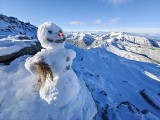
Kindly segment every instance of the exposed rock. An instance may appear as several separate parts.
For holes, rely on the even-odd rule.
[[[81,33],[77,32],[79,33],[67,34],[67,36],[66,37],[68,42],[69,42],[75,45],[76,46],[83,48],[88,46],[92,44],[94,41],[94,37],[93,39],[92,35],[85,33]]]
[[[151,112],[149,110],[145,109],[141,111],[135,106],[129,102],[127,101],[125,102],[123,102],[118,105],[115,111],[116,111],[116,114],[117,118],[126,119],[128,118],[132,118],[132,120],[142,119],[147,120],[153,119],[155,120],[159,120],[159,118]]]
[[[149,94],[149,93],[145,91],[145,90],[144,88],[141,92],[140,90],[140,94],[146,101],[147,102],[152,106],[157,109],[160,110],[160,107],[155,103],[156,102],[151,99],[153,98],[150,98],[148,94]],[[155,97],[153,94],[152,97]]]
[[[0,14],[0,26],[1,24],[0,31],[0,38],[2,38],[6,37],[10,35],[28,35],[34,38],[36,38],[37,29],[38,28],[34,26],[29,23],[30,22],[25,23],[21,21],[14,17],[10,17]]]
[[[108,104],[104,107],[106,108],[103,108],[102,116],[101,116],[103,120],[108,120],[109,119],[107,113],[108,115],[108,111],[109,105]]]
[[[134,106],[134,105],[127,101],[121,103],[116,107],[119,108],[124,105],[127,106],[128,110],[129,110],[134,113],[137,112],[139,113],[141,111],[139,109]]]
[[[2,56],[0,56],[0,63],[8,64],[17,58],[24,55],[34,55],[35,54],[42,49],[42,48],[39,42],[36,42],[36,45],[31,45],[30,47],[26,47],[17,52],[10,54]]]

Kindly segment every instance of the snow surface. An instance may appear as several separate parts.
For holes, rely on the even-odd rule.
[[[55,103],[57,101],[56,105],[57,104],[66,104],[63,102],[67,102],[71,100],[74,96],[78,94],[80,87],[78,83],[77,78],[73,71],[71,70],[66,70],[66,66],[71,65],[72,65],[72,59],[76,58],[75,57],[75,55],[74,51],[70,50],[66,50],[65,48],[61,49],[43,49],[34,56],[28,60],[27,60],[26,64],[26,68],[30,71],[34,73],[35,73],[34,69],[32,69],[34,64],[35,63],[39,63],[43,57],[45,63],[46,63],[50,66],[52,70],[54,75],[54,78],[53,83],[49,78],[45,81],[47,81],[44,86],[40,90],[40,96],[49,103],[53,100]],[[69,63],[68,61],[67,63],[66,59],[68,56],[70,59]],[[54,96],[52,100],[50,96]],[[55,99],[59,99],[57,100],[55,101]],[[47,93],[50,92],[49,94]],[[50,83],[52,84],[49,84]]]
[[[81,49],[77,48],[74,48],[78,55],[76,58],[75,62],[73,64],[75,72],[76,70],[77,75],[83,77],[83,78],[91,91],[95,100],[97,101],[96,104],[98,104],[99,112],[99,116],[98,114],[97,119],[101,119],[102,115],[105,111],[109,111],[106,114],[106,115],[108,119],[124,119],[136,117],[138,113],[138,119],[143,119],[143,114],[139,112],[132,112],[128,109],[123,108],[121,109],[117,108],[118,105],[123,102],[127,101],[135,106],[141,111],[145,109],[149,110],[153,116],[157,116],[160,117],[159,114],[159,110],[154,109],[151,105],[150,105],[140,96],[139,92],[143,89],[149,90],[156,94],[160,93],[160,83],[148,77],[144,74],[144,71],[147,71],[152,72],[160,76],[159,67],[156,66],[158,65],[149,64],[133,61],[128,60],[117,56],[107,51],[103,48],[97,47],[99,48],[94,48],[86,50]],[[156,118],[152,117],[152,119],[158,119],[160,118],[154,117]],[[157,99],[160,99],[159,95]]]
[[[145,62],[154,63],[160,63],[160,50],[159,45],[155,42],[144,37],[129,34],[120,32],[112,32],[108,33],[102,32],[93,33],[83,32],[80,32],[76,33],[67,33],[67,37],[66,37],[69,42],[79,47],[84,48],[93,48],[97,47],[102,46],[109,51],[119,56],[124,57],[128,59]],[[90,35],[91,39],[92,43],[91,45],[86,45],[82,38],[85,34]],[[94,38],[94,41],[92,41],[93,40]]]
[[[54,109],[51,111],[57,114],[53,115],[52,115],[56,120],[61,119],[59,120],[67,119],[65,120],[77,119],[92,120],[95,116],[97,111],[96,106],[92,97],[88,90],[84,85],[79,83],[78,78],[74,72],[71,67],[72,63],[72,60],[76,57],[76,53],[73,50],[64,48],[64,42],[58,43],[56,43],[56,40],[64,39],[63,36],[59,36],[58,34],[62,32],[62,29],[56,25],[50,22],[45,22],[45,23],[41,25],[38,29],[38,37],[41,44],[45,49],[43,49],[35,55],[27,60],[25,64],[26,68],[31,72],[35,74],[41,74],[36,71],[35,64],[39,64],[41,62],[47,63],[51,69],[51,71],[53,74],[53,80],[48,73],[46,77],[43,84],[40,87],[39,93],[41,98],[49,104],[54,105],[55,105]],[[73,113],[73,111],[79,111],[77,114]],[[48,38],[54,40],[52,41],[48,40]],[[86,98],[84,100],[84,94]],[[75,103],[79,103],[76,106]],[[63,110],[64,106],[66,108]]]
[[[17,38],[19,37],[23,37],[24,36],[19,36],[20,35],[16,36],[8,36],[10,37],[0,39],[0,56],[7,55],[17,52],[22,49],[26,47],[31,47],[29,46],[34,45],[37,43],[34,43],[38,40],[37,39],[33,39],[29,40],[30,39],[25,39],[21,40]]]
[[[158,95],[154,93],[149,90],[145,90],[144,92],[149,98],[159,109],[160,111],[160,103],[159,96]]]
[[[59,31],[63,32],[63,30],[59,27],[53,23],[51,22],[45,22],[45,23],[39,26],[38,29],[38,35],[37,33],[38,38],[40,41],[43,48],[51,49],[55,48],[53,49],[62,48],[64,46],[64,42],[60,44],[55,43],[56,40],[60,40],[65,39],[64,36],[59,36],[57,35],[61,32]],[[49,42],[48,39],[53,41],[54,42]],[[50,34],[49,32],[50,30]]]
[[[148,39],[139,37],[116,32],[106,33],[102,32],[94,33],[86,32],[88,33],[75,32],[66,34],[67,41],[66,48],[63,48],[64,43],[59,44],[59,46],[55,46],[55,44],[50,44],[48,49],[43,49],[34,56],[23,56],[13,61],[10,65],[7,66],[0,64],[0,71],[0,120],[22,120],[26,119],[35,120],[45,120],[64,119],[72,120],[76,119],[83,120],[93,119],[94,115],[96,120],[108,119],[125,120],[127,119],[160,120],[160,110],[148,102],[140,93],[144,90],[144,92],[147,96],[154,104],[156,106],[160,107],[159,98],[160,100],[160,82],[159,78],[160,74],[160,68],[158,64],[159,58],[159,48],[154,46]],[[1,39],[0,49],[0,53],[4,55],[15,52],[24,47],[34,44],[36,40],[25,39],[21,40],[16,36]],[[52,81],[48,75],[44,85],[39,89],[38,77],[31,63],[37,63],[43,60],[55,69],[54,72],[54,81]],[[65,69],[66,65],[71,65],[70,70]],[[69,62],[65,61],[67,56],[71,57]],[[86,44],[85,40],[86,40],[91,44]],[[45,47],[49,46],[45,42]],[[52,34],[49,39],[53,38]],[[76,46],[82,47],[83,48],[77,48]],[[70,45],[71,43],[77,46]],[[26,71],[26,68],[31,71]],[[96,114],[96,109],[99,112]],[[26,60],[29,64],[25,63]],[[31,72],[35,74],[30,74]]]
[[[145,71],[144,72],[145,74],[151,78],[155,80],[160,81],[159,77],[158,77],[152,73]]]
[[[36,38],[37,29],[38,28],[34,26],[29,23],[30,22],[25,23],[21,21],[20,22],[17,18],[13,17],[10,17],[0,14],[0,38],[4,38],[11,35],[15,36],[16,35],[28,35],[34,38]]]
[[[111,53],[106,51],[106,49],[100,47],[89,49],[85,49],[77,48],[68,44],[66,47],[75,50],[77,54],[76,58],[73,61],[72,67],[78,77],[78,81],[81,87],[79,94],[82,98],[77,98],[71,102],[70,106],[74,107],[74,109],[71,116],[65,115],[66,119],[72,116],[75,117],[83,111],[76,110],[85,100],[89,102],[84,105],[86,109],[85,114],[87,116],[90,109],[91,104],[89,99],[90,93],[86,90],[85,85],[86,85],[91,93],[96,104],[98,108],[98,113],[95,119],[100,120],[103,118],[124,120],[125,119],[145,119],[143,120],[152,119],[159,120],[160,118],[159,110],[154,108],[140,96],[139,92],[144,89],[149,90],[152,94],[151,96],[158,100],[160,97],[156,94],[160,93],[160,82],[156,81],[149,77],[144,74],[144,71],[149,71],[147,72],[153,73],[158,77],[160,74],[160,69],[157,65],[139,62],[129,60],[115,55]],[[62,116],[66,111],[71,112],[67,105],[59,108],[59,112],[54,113],[56,107],[58,107],[54,104],[49,104],[39,97],[39,93],[37,90],[37,83],[38,77],[33,74],[31,74],[26,70],[24,65],[25,61],[28,56],[24,56],[17,59],[7,66],[0,65],[0,77],[1,75],[0,94],[1,98],[0,99],[1,106],[0,113],[0,118],[13,119],[13,120],[20,119],[42,120],[47,119],[54,119],[55,115]],[[120,103],[127,101],[132,105],[124,104],[120,105]],[[145,109],[149,111],[144,115],[141,111]],[[135,109],[138,107],[139,111]]]
[[[119,32],[88,32],[67,32],[66,35],[67,40],[66,49],[64,49],[62,44],[58,46],[53,46],[56,44],[50,44],[44,42],[44,47],[50,46],[49,49],[57,48],[53,51],[47,50],[43,50],[34,56],[21,56],[10,63],[12,64],[6,65],[0,64],[0,120],[58,120],[64,119],[73,120],[77,119],[80,120],[87,120],[91,118],[95,115],[94,119],[99,120],[131,120],[160,120],[160,83],[159,79],[160,73],[160,64],[159,66],[160,54],[159,45],[152,41],[155,38],[151,37],[144,38],[144,35],[131,34]],[[22,22],[15,18],[2,15],[0,15],[0,38],[5,38],[0,40],[0,53],[3,55],[10,54],[19,50],[24,47],[34,44],[34,40],[31,40],[36,37],[36,27],[26,23]],[[26,65],[26,62],[39,62],[43,60],[51,65],[58,65],[59,69],[55,72],[54,83],[47,75],[45,84],[40,89],[38,82],[39,78],[31,63]],[[56,60],[57,58],[64,58],[69,55],[72,59],[67,63],[64,59]],[[61,71],[68,63],[70,66],[70,70]],[[58,33],[54,33],[54,35],[49,35],[49,39],[56,41],[52,38]],[[44,31],[43,34],[45,36],[49,33],[53,33]],[[32,37],[21,36],[22,34],[32,36]],[[16,35],[21,34],[20,36],[10,36],[6,38],[9,35]],[[66,88],[71,85],[75,89]],[[58,63],[56,64],[52,64],[51,60]],[[56,25],[57,30],[62,29],[57,26]],[[46,23],[43,27],[51,24]],[[58,74],[63,74],[65,74],[59,77]],[[58,50],[59,46],[63,48]],[[75,57],[75,55],[73,51],[77,52]],[[44,36],[43,40],[47,40]],[[38,38],[43,38],[43,35]],[[31,71],[26,71],[26,68]],[[96,109],[99,112],[96,114]],[[55,59],[49,59],[53,57]],[[62,78],[68,78],[66,79],[60,79]],[[46,59],[42,58],[45,56]]]
[[[88,120],[96,113],[92,113],[88,112],[94,109],[95,109],[95,105],[93,104],[91,96],[87,89],[85,87],[83,80],[78,80],[81,87],[81,89],[74,99],[66,103],[65,98],[61,100],[61,102],[66,104],[59,106],[61,104],[52,103],[48,104],[47,102],[40,98],[39,93],[37,89],[38,84],[37,79],[38,81],[38,77],[33,74],[30,74],[25,68],[24,63],[25,65],[25,59],[29,56],[25,56],[17,59],[8,66],[0,66],[1,83],[0,86],[0,104],[1,102],[0,111],[0,119],[3,120],[24,120],[26,119],[35,120],[62,119],[71,120],[73,119]],[[74,93],[74,89],[73,88],[72,93]],[[65,95],[65,91],[63,91],[64,93]]]

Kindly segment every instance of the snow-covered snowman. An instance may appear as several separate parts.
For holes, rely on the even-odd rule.
[[[45,22],[45,23],[39,26],[38,29],[38,35],[37,35],[43,49],[31,58],[28,58],[25,64],[26,69],[35,74],[39,76],[40,89],[39,90],[40,97],[48,103],[48,104],[53,105],[52,110],[54,112],[53,117],[55,119],[63,119],[67,120],[74,119],[84,119],[88,120],[93,119],[97,111],[96,108],[95,104],[91,95],[85,86],[84,83],[80,82],[79,81],[77,76],[72,69],[71,65],[73,60],[76,56],[76,54],[72,49],[68,49],[64,48],[65,38],[64,34],[62,29],[55,24],[51,22]]]

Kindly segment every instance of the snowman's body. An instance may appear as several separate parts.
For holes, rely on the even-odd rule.
[[[49,103],[53,100],[57,105],[63,104],[67,102],[72,99],[73,99],[74,96],[78,94],[80,88],[77,77],[71,67],[73,58],[75,58],[75,52],[72,50],[67,49],[63,48],[64,49],[60,49],[52,50],[44,49],[35,56],[34,57],[38,58],[38,57],[42,58],[41,57],[45,58],[42,60],[49,65],[52,71],[53,75],[53,79],[52,81],[48,75],[48,77],[45,82],[40,89],[40,93],[41,97]],[[49,85],[55,87],[55,89],[52,88],[48,88]],[[51,94],[47,94],[48,91]]]
[[[57,36],[56,35],[62,32],[61,28],[60,28],[52,23],[48,22],[50,23],[45,23],[41,25],[38,29],[38,37],[42,46],[43,47],[47,49],[43,49],[34,56],[28,59],[25,64],[26,68],[31,72],[38,75],[42,73],[37,72],[35,65],[37,65],[42,62],[49,66],[51,73],[52,71],[53,79],[49,73],[47,72],[43,72],[47,74],[45,78],[43,78],[43,83],[39,90],[40,96],[43,99],[52,106],[50,109],[52,114],[52,118],[56,120],[61,119],[70,120],[74,119],[78,119],[80,120],[84,119],[88,120],[93,119],[97,111],[96,112],[96,107],[91,95],[86,88],[83,82],[79,83],[78,79],[71,66],[73,60],[76,56],[76,54],[73,50],[64,48],[64,43],[63,39],[64,39],[63,35]]]

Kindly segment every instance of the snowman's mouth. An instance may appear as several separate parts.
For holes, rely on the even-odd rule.
[[[65,39],[64,37],[63,39],[57,40],[56,39],[55,43],[62,43],[66,40]]]
[[[53,42],[53,40],[48,38],[47,39],[49,42]]]
[[[65,38],[54,41],[54,40],[48,38],[46,39],[50,42],[61,43],[63,43],[65,40]]]

